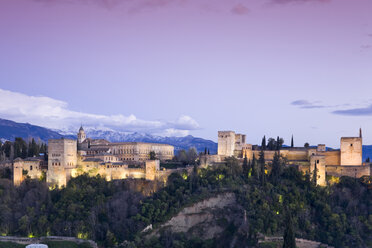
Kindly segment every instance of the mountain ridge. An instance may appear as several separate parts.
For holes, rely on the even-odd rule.
[[[160,143],[172,145],[175,147],[175,151],[183,149],[187,150],[192,147],[196,148],[198,152],[203,152],[205,148],[209,149],[212,154],[217,153],[217,143],[212,141],[190,135],[182,137],[165,137],[137,132],[131,133],[115,131],[110,129],[98,129],[87,126],[86,131],[87,137],[94,139],[105,139],[111,142],[139,142]],[[27,123],[20,123],[13,121],[0,118],[0,139],[7,140],[13,140],[17,137],[21,137],[26,140],[30,138],[46,142],[50,139],[58,139],[63,137],[76,139],[76,134],[72,131],[64,131],[54,130],[39,126],[34,125]]]

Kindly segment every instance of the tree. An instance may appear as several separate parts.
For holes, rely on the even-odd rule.
[[[156,157],[156,153],[154,151],[150,151],[149,156],[151,161],[152,160],[156,160],[157,158]]]
[[[275,185],[277,183],[282,172],[282,161],[281,161],[279,152],[275,152],[272,164],[272,168],[270,176],[272,180],[272,181]]]
[[[266,150],[266,137],[264,136],[262,140],[261,149],[262,150]]]
[[[293,149],[294,145],[294,139],[292,134],[291,142],[291,146]]]
[[[266,146],[268,150],[275,150],[277,146],[277,141],[276,143],[275,139],[271,138],[269,138],[267,144],[267,146]]]
[[[207,148],[205,147],[204,155],[207,155]]]
[[[370,158],[369,156],[366,160],[366,163],[370,163]]]
[[[187,156],[188,164],[193,165],[196,163],[196,160],[198,157],[197,151],[195,147],[191,147],[187,152]]]
[[[286,214],[285,229],[285,230],[283,238],[284,239],[283,248],[296,248],[295,234],[294,233],[292,219],[292,218],[290,213],[288,209]]]
[[[256,166],[257,162],[254,152],[253,155],[251,165],[251,175],[252,177],[256,177],[257,175]]]
[[[314,166],[313,176],[312,180],[314,185],[316,186],[317,184],[317,161],[315,161]]]
[[[306,142],[304,145],[305,148],[309,148],[310,144],[309,146],[309,143]]]
[[[243,172],[244,178],[247,177],[248,177],[249,171],[250,170],[247,157],[245,154],[243,164]]]
[[[260,167],[261,171],[260,169],[261,185],[264,186],[265,184],[266,178],[265,171],[266,167],[265,169],[265,161],[264,152],[265,151],[261,150],[258,163],[259,163]]]
[[[242,168],[239,165],[239,161],[234,157],[227,157],[226,159],[225,157],[226,164],[229,171],[228,171],[231,176],[234,177],[240,176],[242,172]]]
[[[187,155],[185,150],[183,149],[179,151],[178,152],[176,157],[177,159],[177,161],[184,163],[182,164],[187,164]]]
[[[280,150],[281,146],[280,143],[280,139],[278,135],[277,137],[276,146],[276,150]]]

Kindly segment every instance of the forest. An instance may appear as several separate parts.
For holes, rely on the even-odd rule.
[[[243,166],[233,157],[226,159],[225,163],[213,168],[200,168],[195,165],[191,175],[186,172],[172,174],[165,186],[160,183],[134,179],[107,181],[103,178],[83,175],[69,181],[65,188],[50,190],[45,182],[36,180],[25,180],[20,187],[14,187],[6,171],[1,173],[0,186],[0,234],[34,237],[50,235],[75,237],[94,240],[104,247],[226,247],[232,237],[237,237],[236,247],[256,247],[259,234],[282,237],[287,225],[286,217],[290,212],[292,229],[296,237],[319,241],[337,247],[372,247],[372,198],[370,178],[357,179],[345,177],[341,178],[338,183],[325,187],[318,187],[310,175],[302,175],[295,167],[286,167],[284,159],[277,156],[267,169],[264,164],[260,164],[261,158],[251,161],[244,160]],[[174,233],[164,230],[159,237],[147,238],[141,231],[150,224],[155,228],[169,219],[185,207],[201,200],[227,191],[235,193],[239,204],[245,211],[248,219],[244,232],[236,226],[236,222],[224,223],[225,232],[211,240],[203,240],[180,233]]]

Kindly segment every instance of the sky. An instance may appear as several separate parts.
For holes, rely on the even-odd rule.
[[[173,136],[191,135],[217,141],[217,130],[231,130],[246,134],[248,143],[259,144],[262,137],[283,137],[288,145],[293,134],[295,145],[323,143],[338,148],[341,136],[358,136],[360,126],[363,130],[365,144],[372,144],[372,0],[0,0],[0,117],[62,130],[77,129],[81,124],[127,132],[144,132],[158,135]]]

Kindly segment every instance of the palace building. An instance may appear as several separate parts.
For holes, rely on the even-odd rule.
[[[13,176],[15,185],[20,185],[23,180],[27,177],[34,179],[41,178],[45,174],[47,183],[60,187],[65,186],[71,178],[86,173],[93,176],[100,175],[104,177],[108,180],[131,178],[141,178],[149,180],[165,179],[173,170],[160,170],[160,161],[171,160],[174,156],[174,146],[163,144],[136,142],[112,143],[106,140],[87,138],[82,126],[77,135],[77,140],[64,138],[60,139],[52,139],[48,141],[48,162],[46,166],[41,159],[17,159],[14,164]],[[154,152],[155,160],[150,160],[150,152]]]

